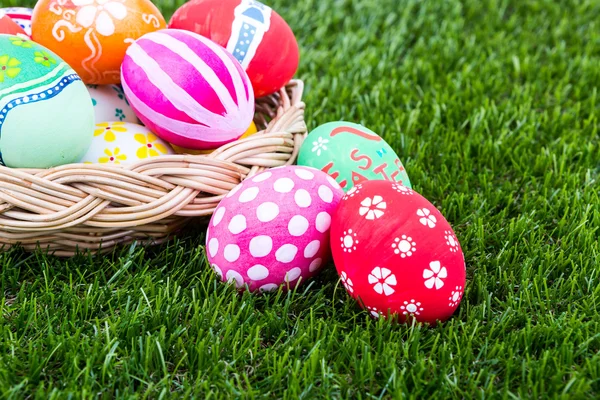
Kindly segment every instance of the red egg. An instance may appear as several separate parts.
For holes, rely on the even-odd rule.
[[[5,11],[0,10],[0,34],[21,35],[28,37],[26,33],[17,23],[7,16]]]
[[[189,30],[206,37],[226,48],[244,67],[252,83],[256,98],[277,92],[292,79],[298,67],[299,59],[298,44],[292,31],[288,25],[275,11],[255,0],[192,0],[177,10],[169,23],[169,28]]]
[[[449,319],[457,308],[464,293],[466,274],[464,255],[453,230],[441,213],[426,199],[411,189],[388,181],[366,181],[349,191],[343,198],[332,222],[331,233],[331,245],[336,268],[348,293],[376,317],[392,315],[404,322],[414,317],[419,322],[435,323]]]

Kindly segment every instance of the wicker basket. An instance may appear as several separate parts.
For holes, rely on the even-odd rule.
[[[5,250],[15,245],[20,245],[29,252],[39,248],[59,256],[71,256],[80,251],[108,252],[118,245],[139,241],[146,245],[162,243],[194,217],[211,216],[221,199],[241,181],[268,168],[293,164],[307,132],[304,120],[303,81],[293,81],[278,94],[257,100],[255,122],[262,131],[248,138],[225,145],[208,155],[174,155],[162,156],[121,168],[96,164],[72,164],[45,170],[13,169],[0,166],[0,246]]]

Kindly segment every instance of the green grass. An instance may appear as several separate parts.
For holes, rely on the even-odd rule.
[[[68,260],[14,250],[1,255],[0,397],[79,398],[102,397],[297,398],[591,398],[600,396],[600,231],[600,141],[598,132],[600,109],[600,3],[593,1],[518,0],[400,0],[276,0],[268,2],[291,24],[302,47],[300,76],[306,83],[307,121],[311,129],[324,122],[341,119],[359,122],[382,134],[401,156],[415,188],[440,208],[454,228],[466,254],[468,279],[465,297],[453,319],[435,328],[399,325],[373,320],[350,301],[331,266],[311,283],[293,292],[257,296],[242,294],[218,282],[206,263],[201,231],[191,232],[170,244],[151,249],[127,248],[103,258],[78,257]],[[168,16],[177,5],[163,0],[161,6]]]

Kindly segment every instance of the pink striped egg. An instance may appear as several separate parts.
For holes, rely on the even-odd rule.
[[[237,139],[242,136],[254,118],[254,94],[249,78],[237,60],[222,47],[194,32],[172,29],[166,29],[146,34],[135,41],[128,49],[121,69],[122,85],[126,96],[139,119],[152,131],[165,140],[177,146],[192,149],[213,149]]]

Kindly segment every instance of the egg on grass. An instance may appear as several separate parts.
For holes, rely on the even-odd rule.
[[[298,164],[308,166],[319,169],[327,173],[335,179],[345,191],[351,190],[354,186],[368,180],[388,180],[410,188],[411,183],[404,167],[395,151],[376,133],[361,125],[344,121],[327,123],[311,131],[305,140],[300,150],[298,158]]]
[[[333,257],[337,271],[347,292],[374,316],[391,316],[403,322],[413,319],[432,324],[449,319],[458,307],[464,293],[466,274],[464,254],[453,230],[441,213],[430,202],[410,188],[384,180],[373,180],[361,183],[345,194],[333,219],[331,230],[331,241]]]
[[[320,171],[310,168],[294,166],[287,166],[268,170],[246,180],[234,188],[219,204],[210,221],[206,244],[208,260],[222,281],[232,281],[240,289],[247,287],[251,291],[273,291],[284,285],[293,288],[316,274],[330,260],[329,234],[330,224],[343,192],[335,181]]]

